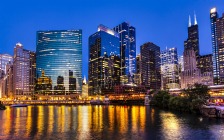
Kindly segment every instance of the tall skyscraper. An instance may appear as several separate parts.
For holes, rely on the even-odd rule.
[[[160,47],[150,42],[143,44],[140,48],[141,57],[141,61],[142,79],[142,84],[149,87],[152,90],[160,90],[161,86],[161,77],[160,62],[161,64],[160,57]]]
[[[108,28],[103,25],[99,25],[98,30],[99,31],[95,33],[89,37],[89,75],[88,73],[89,79],[88,77],[89,83],[89,95],[100,95],[109,93],[113,93],[114,87],[115,85],[119,85],[120,83],[120,48],[119,41],[120,41],[118,33]]]
[[[113,30],[119,33],[120,41],[120,47],[121,65],[121,83],[124,84],[129,83],[133,83],[133,77],[136,72],[136,31],[134,27],[129,25],[129,23],[125,22],[124,22],[113,28]]]
[[[13,57],[11,55],[7,54],[0,54],[0,79],[3,78],[3,77],[6,73],[6,68],[7,64],[14,62],[13,61]]]
[[[224,13],[223,13],[222,17],[219,18],[218,14],[215,7],[210,10],[210,16],[211,28],[212,42],[213,58],[212,56],[213,64],[213,70],[214,84],[216,85],[220,84],[224,84],[224,36]]]
[[[194,15],[194,25],[191,25],[191,19],[189,15],[188,37],[188,38],[184,43],[184,51],[183,56],[184,64],[183,62],[184,68],[181,73],[181,88],[186,88],[196,83],[207,85],[213,85],[213,81],[212,74],[213,76],[211,69],[209,68],[212,65],[209,60],[210,55],[208,55],[200,56],[199,49],[199,35],[197,22],[196,17],[196,15]],[[206,63],[206,65],[202,66],[202,65]]]
[[[14,49],[13,68],[13,85],[14,83],[13,92],[16,98],[20,98],[24,96],[25,95],[32,95],[34,92],[35,75],[34,77],[35,70],[35,53],[25,49],[23,49],[23,45],[21,43],[17,43]]]
[[[42,79],[47,77],[51,79],[46,83],[47,90],[46,91],[48,94],[55,95],[68,95],[72,98],[77,98],[78,94],[81,93],[82,85],[82,30],[52,30],[50,31],[38,31],[37,34],[36,60],[36,65],[37,69],[36,73],[38,78],[42,77]],[[45,94],[45,91],[36,89],[36,93],[41,93]],[[77,79],[71,81],[71,78]],[[75,87],[77,88],[71,88],[71,86]],[[44,71],[44,75],[41,73]],[[35,85],[39,87],[41,85]]]
[[[161,52],[161,73],[162,79],[161,77],[162,83],[162,89],[169,89],[180,88],[179,83],[179,72],[178,61],[177,48],[166,48],[166,50],[162,51]]]
[[[189,20],[188,33],[188,37],[186,41],[184,41],[184,49],[189,49],[193,48],[194,52],[195,50],[196,55],[196,59],[198,59],[200,54],[199,51],[199,37],[198,26],[196,16],[194,13],[194,22],[193,26],[191,23],[191,19],[189,15]]]

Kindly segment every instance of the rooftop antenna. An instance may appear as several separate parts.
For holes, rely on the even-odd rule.
[[[191,27],[191,18],[189,14],[189,23],[188,27]]]
[[[197,25],[197,21],[195,11],[194,12],[194,25]]]

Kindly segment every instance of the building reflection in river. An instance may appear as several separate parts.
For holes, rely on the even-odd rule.
[[[30,106],[26,108],[8,108],[4,111],[0,111],[0,139],[76,139],[80,139],[84,140],[93,139],[159,139],[169,138],[167,139],[192,138],[192,133],[196,132],[202,137],[207,135],[201,135],[202,131],[208,131],[208,138],[217,138],[224,135],[224,130],[216,131],[204,128],[210,128],[205,125],[205,119],[196,122],[194,117],[191,121],[192,115],[188,118],[184,118],[168,111],[163,111],[144,106]],[[198,128],[202,127],[201,131],[195,131],[195,126],[188,125],[193,121]],[[217,128],[216,124],[213,128]],[[189,128],[193,127],[193,130]]]

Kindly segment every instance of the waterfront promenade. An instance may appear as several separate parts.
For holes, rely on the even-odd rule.
[[[86,105],[90,104],[90,100],[21,100],[19,101],[2,101],[4,105],[9,105],[16,104],[20,103],[19,104],[38,105]],[[144,99],[130,99],[128,100],[110,100],[110,105],[144,105]]]
[[[25,100],[23,101],[3,101],[3,104],[6,105],[18,104],[19,103],[23,104],[36,105],[81,105],[90,104],[90,101],[88,100],[45,100],[47,101],[41,100]]]

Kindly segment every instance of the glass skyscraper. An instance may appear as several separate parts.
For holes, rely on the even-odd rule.
[[[51,30],[49,31],[38,31],[37,34],[36,60],[37,68],[36,74],[38,79],[41,75],[43,79],[43,72],[44,76],[50,78],[49,80],[52,81],[52,86],[48,86],[46,93],[41,88],[41,85],[37,85],[40,89],[36,89],[36,93],[57,95],[74,95],[77,93],[81,93],[82,85],[82,30]],[[49,87],[52,88],[53,89],[49,89]]]
[[[11,55],[7,54],[0,54],[0,80],[6,73],[6,65],[11,63],[11,65],[13,61],[13,57]]]
[[[124,22],[113,28],[113,30],[119,33],[120,41],[121,67],[121,82],[122,84],[133,83],[133,77],[136,72],[136,31],[134,27],[129,25],[129,23],[125,22]]]
[[[142,80],[142,84],[151,89],[149,90],[160,90],[161,86],[161,70],[160,65],[161,67],[160,51],[160,47],[150,42],[146,43],[141,46],[140,45],[141,60],[141,64]]]
[[[216,85],[220,84],[224,84],[224,37],[223,39],[224,33],[224,13],[220,19],[216,10],[216,8],[212,8],[210,11],[210,19],[211,27],[212,45],[213,54],[212,56],[213,66],[213,70],[214,84]]]
[[[169,89],[180,88],[179,83],[179,76],[178,61],[177,48],[166,48],[166,50],[161,51],[161,67],[162,85],[162,89]]]
[[[95,33],[89,37],[89,72],[88,77],[89,75],[89,94],[92,95],[100,95],[109,93],[113,93],[115,85],[119,85],[120,83],[120,51],[119,38],[119,34],[116,32],[102,25],[101,24],[98,28],[98,32]]]

